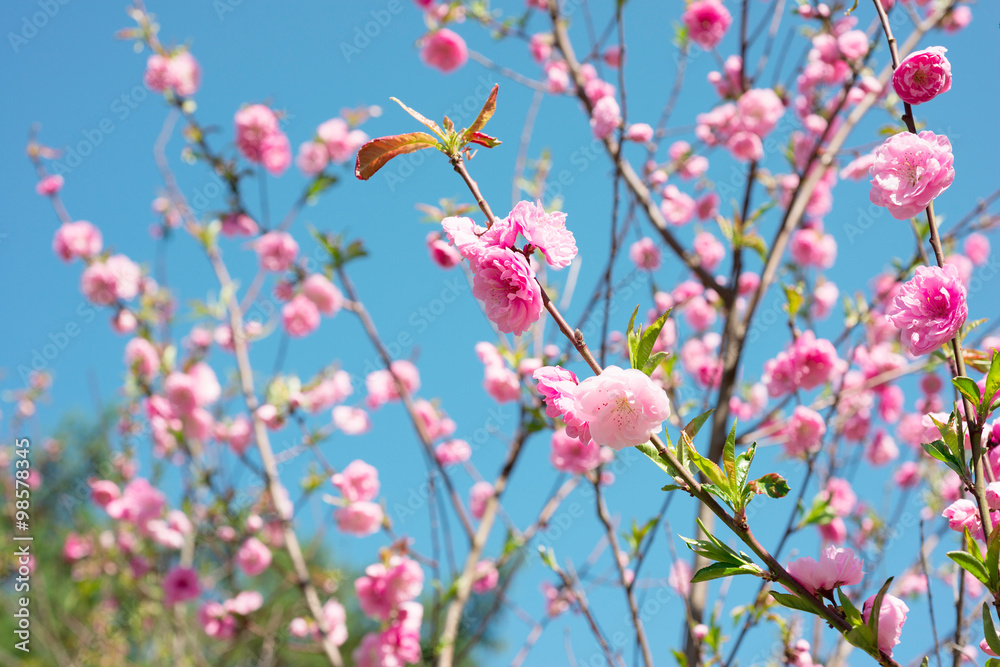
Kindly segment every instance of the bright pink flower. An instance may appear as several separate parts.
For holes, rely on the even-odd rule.
[[[522,255],[506,248],[491,247],[475,258],[474,265],[473,295],[483,303],[488,318],[504,333],[522,334],[538,320],[542,307],[542,299],[539,286],[535,279],[535,273]]]
[[[589,427],[585,418],[576,406],[575,400],[578,383],[576,375],[570,371],[557,366],[546,366],[535,371],[532,377],[536,380],[539,392],[545,397],[546,407],[546,415],[552,418],[561,418],[566,425],[566,433],[572,437],[576,437],[583,441],[587,441],[591,439]]]
[[[323,171],[326,167],[329,161],[329,154],[324,144],[313,141],[307,141],[300,145],[295,161],[300,170],[306,175],[313,176]]]
[[[272,231],[262,236],[254,242],[254,248],[258,255],[261,269],[272,272],[282,272],[289,268],[295,260],[299,250],[298,244],[290,234],[284,232]]]
[[[322,273],[315,273],[308,276],[302,283],[302,292],[308,299],[314,303],[320,312],[326,315],[333,315],[341,309],[344,299],[339,289]]]
[[[521,200],[511,211],[507,219],[522,236],[532,245],[541,250],[548,263],[555,268],[563,268],[569,265],[577,253],[575,238],[565,225],[566,214],[558,211],[547,213],[539,202],[533,203]]]
[[[169,65],[169,58],[159,54],[153,54],[147,60],[146,68],[143,79],[146,86],[156,92],[163,92],[169,88],[170,82],[168,69]]]
[[[158,352],[151,342],[144,338],[137,337],[130,340],[125,347],[125,365],[139,377],[148,381],[156,375],[160,365],[160,360]]]
[[[915,462],[909,461],[900,465],[894,475],[894,482],[902,488],[910,488],[919,483],[920,477],[919,468]]]
[[[785,430],[786,439],[783,445],[786,453],[790,456],[798,456],[806,454],[819,447],[826,430],[826,425],[822,415],[804,406],[797,406],[792,415]]]
[[[772,131],[785,112],[785,108],[777,94],[771,88],[750,89],[741,95],[737,103],[737,108],[739,123],[742,128],[756,135],[762,139]]]
[[[787,567],[788,572],[813,594],[827,595],[840,586],[859,584],[862,580],[864,573],[862,560],[857,558],[852,550],[847,548],[840,548],[830,545],[824,549],[818,561],[810,557],[800,558],[790,563]]]
[[[462,258],[461,254],[455,248],[442,238],[438,232],[430,232],[426,239],[426,244],[432,261],[440,267],[445,269],[449,269],[453,268],[459,264]]]
[[[37,194],[44,196],[51,196],[60,191],[64,183],[64,179],[62,175],[48,175],[42,178],[36,185],[35,189]]]
[[[874,151],[875,159],[870,169],[871,181],[870,201],[886,208],[895,219],[903,220],[916,216],[929,205],[931,201],[951,185],[955,176],[953,165],[954,159],[950,142],[946,136],[923,130],[918,136],[906,131],[892,136]]]
[[[474,578],[472,586],[472,591],[478,594],[486,593],[495,588],[499,580],[499,573],[494,562],[490,559],[484,559],[477,563],[473,574]]]
[[[480,481],[473,485],[470,491],[469,500],[469,505],[470,511],[476,519],[481,519],[484,514],[488,500],[494,495],[494,488],[491,483],[484,481]]]
[[[805,224],[793,234],[790,243],[790,251],[792,256],[800,266],[827,269],[832,267],[836,258],[837,245],[833,235],[823,233],[823,226],[821,222],[814,222]]]
[[[856,505],[857,498],[850,484],[847,480],[831,477],[828,482],[826,488],[820,495],[824,497],[828,500],[830,510],[840,517],[845,517],[849,515]]]
[[[355,580],[355,589],[361,609],[367,615],[387,622],[395,610],[418,596],[422,590],[424,578],[423,572],[418,563],[404,556],[392,556],[386,564],[379,563],[368,566],[365,570],[365,575]]]
[[[580,439],[567,435],[565,428],[554,431],[551,443],[552,449],[550,459],[554,467],[558,470],[575,474],[584,474],[596,468],[601,462],[601,449],[592,441],[588,441],[585,445]]]
[[[982,532],[982,524],[980,515],[977,506],[973,501],[966,499],[960,499],[955,501],[941,513],[949,521],[949,527],[953,530],[960,532],[967,528],[974,537]]]
[[[248,576],[255,576],[265,571],[270,565],[272,561],[272,553],[268,547],[255,537],[250,537],[245,541],[237,552],[235,558],[236,565]]]
[[[716,216],[720,200],[718,195],[714,192],[710,192],[698,199],[696,205],[696,209],[697,217],[701,220],[707,220]]]
[[[92,548],[90,543],[75,532],[70,532],[65,537],[62,553],[63,559],[69,562],[73,562],[81,559],[90,554]]]
[[[716,309],[707,299],[700,295],[690,298],[684,305],[683,310],[684,318],[688,325],[697,331],[701,332],[713,325],[717,318]],[[665,325],[663,331],[665,332],[669,331],[668,326]],[[672,323],[672,320],[668,320],[668,325]],[[676,333],[674,332],[674,336],[676,339]]]
[[[463,38],[449,29],[444,28],[434,32],[426,38],[424,45],[421,51],[421,59],[427,64],[445,73],[449,73],[461,67],[468,61],[468,49]]]
[[[347,122],[341,118],[333,118],[321,124],[317,129],[317,136],[325,147],[330,161],[340,164],[354,160],[360,147],[368,141],[368,136],[361,130],[351,130]]]
[[[842,373],[846,365],[837,355],[836,349],[831,342],[825,339],[817,339],[812,331],[808,330],[798,337],[793,345],[765,364],[762,380],[766,386],[771,397],[777,397],[793,391],[797,388],[807,390],[813,389],[833,379],[837,374]]]
[[[88,221],[77,221],[62,224],[57,231],[53,240],[53,250],[60,258],[67,262],[76,258],[90,258],[99,254],[103,244],[101,232]]]
[[[903,59],[893,73],[892,84],[897,95],[905,102],[916,105],[926,102],[951,89],[951,66],[944,54],[948,50],[943,47],[935,46],[914,52]]]
[[[224,236],[230,237],[239,236],[252,236],[257,234],[259,230],[257,223],[249,216],[244,213],[232,213],[223,217],[221,221],[222,225],[221,232]]]
[[[366,379],[366,387],[368,394],[367,403],[373,410],[388,402],[401,399],[396,382],[395,377],[402,383],[408,394],[412,395],[420,388],[420,380],[419,371],[411,362],[404,360],[398,360],[391,363],[391,370],[381,370],[370,373]]]
[[[887,593],[882,600],[878,618],[878,647],[891,658],[894,646],[900,643],[899,638],[909,610],[906,604],[898,598]],[[876,596],[872,595],[863,605],[862,618],[866,624],[871,615]]]
[[[988,238],[984,235],[980,233],[973,233],[968,236],[965,241],[963,247],[964,253],[974,265],[980,266],[986,264],[989,259],[990,253],[990,243]]]
[[[360,435],[370,430],[371,424],[368,414],[362,408],[346,406],[338,406],[333,408],[332,413],[332,421],[335,426],[347,435]]]
[[[576,389],[574,399],[574,410],[589,426],[591,438],[599,445],[606,445],[618,450],[647,442],[652,434],[660,430],[663,421],[670,417],[671,409],[665,392],[641,371],[608,365],[601,374],[584,380]]]
[[[886,319],[902,332],[902,341],[915,357],[929,353],[954,337],[966,320],[968,313],[966,301],[966,290],[959,278],[957,268],[946,264],[944,268],[917,266],[914,277],[903,285],[887,309]]]
[[[590,123],[594,137],[602,140],[607,138],[618,128],[622,121],[621,114],[621,110],[619,105],[613,96],[605,96],[600,99],[594,104]]]
[[[182,51],[172,56],[167,65],[168,85],[181,97],[189,97],[195,94],[200,86],[201,78],[201,69],[196,59],[188,51]]]
[[[686,10],[682,16],[682,20],[687,27],[689,36],[693,41],[706,50],[714,49],[722,39],[732,22],[731,14],[723,4],[717,0],[697,0],[688,5]]]
[[[643,238],[635,242],[630,246],[629,257],[637,267],[649,271],[655,271],[660,267],[661,257],[660,251],[653,239],[644,236]]]
[[[121,496],[121,492],[118,487],[114,482],[107,480],[90,480],[89,485],[91,492],[91,500],[101,508],[106,508],[108,504],[117,499]]]
[[[127,484],[120,497],[114,498],[105,506],[105,510],[112,519],[124,521],[134,524],[144,531],[149,521],[160,516],[166,501],[164,494],[150,485],[146,478],[138,478]]]
[[[817,526],[820,534],[824,540],[837,544],[842,544],[847,538],[847,528],[844,519],[840,517],[836,517],[829,523]]]
[[[850,30],[839,35],[836,40],[838,48],[843,57],[847,59],[856,61],[861,59],[868,53],[869,45],[868,37],[864,31],[858,30]]]
[[[261,158],[260,163],[271,173],[275,175],[280,175],[288,168],[292,161],[291,148],[288,138],[283,132],[277,132],[266,137],[261,144]]]
[[[384,512],[379,504],[368,501],[359,501],[336,510],[334,516],[339,530],[345,533],[360,536],[365,536],[373,534],[379,530],[383,522]]]
[[[734,157],[739,160],[744,162],[757,161],[762,159],[764,154],[763,147],[760,137],[752,132],[744,131],[737,131],[726,141],[726,146]]]
[[[256,163],[262,162],[266,142],[273,136],[280,133],[277,117],[271,109],[264,105],[254,104],[240,109],[235,115],[234,120],[236,128],[236,143],[241,153],[250,161]]]
[[[653,138],[654,132],[652,127],[645,123],[638,123],[634,124],[631,124],[626,131],[625,136],[626,139],[640,143],[644,143],[649,142]]]
[[[693,244],[693,250],[697,255],[702,266],[709,271],[713,271],[719,264],[725,256],[725,247],[710,232],[700,232],[695,237]]]
[[[471,457],[471,448],[465,440],[458,439],[454,439],[443,442],[435,447],[435,457],[443,466],[447,466],[466,461]]]
[[[663,199],[660,205],[660,209],[669,224],[678,225],[682,225],[688,222],[693,218],[696,208],[696,204],[693,198],[689,195],[681,191],[674,185],[667,185],[662,193]]]
[[[338,488],[345,499],[351,502],[372,500],[377,496],[380,486],[378,478],[378,472],[376,468],[359,459],[353,461],[344,468],[342,472],[334,474],[331,478],[332,484]]]
[[[876,434],[872,442],[866,451],[866,458],[872,465],[879,466],[894,460],[899,457],[899,449],[892,437],[888,435],[885,431],[880,429]]]
[[[196,598],[201,592],[197,574],[193,569],[178,566],[171,569],[163,579],[164,604],[168,606]]]
[[[552,50],[552,44],[553,38],[550,33],[536,33],[531,36],[529,47],[532,57],[536,63],[542,64],[549,60]]]

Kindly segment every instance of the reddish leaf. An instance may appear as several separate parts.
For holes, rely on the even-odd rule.
[[[466,137],[469,142],[481,145],[488,148],[492,148],[503,143],[494,137],[493,137],[480,132],[474,132],[472,133],[467,133]]]
[[[358,152],[355,171],[356,177],[362,180],[367,180],[390,160],[397,156],[436,146],[438,141],[431,135],[421,132],[416,132],[377,138],[368,142]]]
[[[427,118],[415,110],[409,107],[393,96],[391,100],[395,102],[414,118],[424,125],[440,137],[442,140],[445,139],[445,134],[435,122]]]
[[[494,85],[492,91],[473,124],[465,131],[468,138],[477,133],[483,128],[493,115],[496,109],[496,99],[498,91],[498,85]]]

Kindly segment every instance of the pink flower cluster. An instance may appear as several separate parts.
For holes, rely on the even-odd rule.
[[[812,331],[808,330],[798,337],[788,349],[778,354],[776,358],[765,363],[762,379],[771,397],[778,397],[793,392],[797,389],[809,390],[831,381],[846,370],[846,363],[838,357],[835,346],[828,340],[816,338]]]
[[[153,54],[149,57],[144,78],[145,85],[152,90],[162,93],[169,90],[181,97],[189,97],[197,92],[201,81],[201,69],[195,58],[188,51],[181,51],[170,55]]]
[[[608,366],[600,375],[589,378],[578,384],[574,373],[558,367],[544,367],[533,373],[540,391],[546,399],[546,415],[563,419],[568,434],[585,442],[592,439],[598,446],[608,446],[618,450],[647,442],[653,433],[658,432],[671,413],[669,402],[664,391],[642,372],[634,369],[623,369],[617,366]]]
[[[578,438],[570,436],[564,427],[554,431],[552,436],[550,461],[557,470],[574,474],[585,474],[595,469],[601,464],[610,459],[604,453],[610,454],[610,450],[604,450],[591,440],[585,443]]]
[[[565,214],[560,212],[546,213],[541,204],[522,201],[517,204],[507,217],[496,221],[488,231],[476,226],[472,219],[461,217],[448,217],[441,221],[449,239],[464,258],[468,259],[474,273],[473,295],[482,302],[488,318],[504,333],[521,334],[537,321],[542,309],[541,291],[528,258],[532,249],[539,249],[550,265],[556,268],[568,266],[578,252],[572,232],[565,227]],[[522,250],[514,248],[519,236],[528,242]]]
[[[242,154],[251,162],[261,164],[272,174],[279,175],[287,169],[291,161],[291,151],[288,138],[279,128],[278,118],[272,110],[265,105],[256,104],[243,107],[235,114],[236,144]]]
[[[282,308],[281,312],[284,328],[292,337],[303,337],[315,331],[320,324],[321,314],[331,316],[336,314],[342,307],[344,300],[340,291],[323,273],[314,273],[305,278],[301,284],[301,292],[292,297]],[[275,233],[271,232],[260,240]]]
[[[742,161],[753,161],[762,159],[764,155],[763,140],[774,128],[785,112],[784,104],[772,89],[751,89],[743,93],[735,103],[729,102],[697,116],[696,136],[710,146],[721,144],[726,146],[735,158]]]
[[[869,170],[871,177],[870,199],[873,204],[886,207],[895,219],[904,220],[916,216],[938,196],[951,185],[955,177],[952,147],[947,137],[924,130],[917,135],[907,132],[902,132],[892,136],[875,150],[873,162]]]
[[[382,622],[383,630],[365,635],[352,657],[359,667],[418,663],[421,657],[420,640],[420,628],[423,612],[422,604],[415,602],[423,587],[424,574],[418,563],[405,556],[392,555],[383,563],[371,564],[365,571],[365,575],[355,581],[355,589],[361,609],[366,615]]]
[[[89,222],[85,221],[78,221],[61,224],[53,239],[53,251],[64,261],[70,261],[75,258],[90,259],[96,257],[101,251],[103,244],[101,231]]]
[[[111,306],[120,300],[125,301],[131,300],[139,294],[142,280],[141,268],[125,255],[117,254],[109,257],[105,260],[97,260],[90,263],[81,275],[81,290],[87,299],[96,305]]]
[[[348,640],[348,630],[346,620],[346,611],[341,603],[332,599],[326,602],[322,608],[323,616],[329,631],[329,636],[335,645],[340,646]],[[319,641],[321,637],[320,629],[315,620],[298,617],[292,620],[289,625],[289,631],[293,636],[302,638],[311,636],[315,641]]]
[[[477,355],[484,366],[484,374],[483,387],[490,396],[499,403],[517,401],[520,395],[520,379],[518,373],[509,368],[504,358],[493,344],[486,342],[476,343],[475,349]]]
[[[944,268],[919,266],[915,271],[914,277],[903,285],[886,310],[886,319],[902,333],[902,340],[912,355],[917,356],[929,353],[954,337],[966,320],[968,313],[965,288],[954,265],[946,264]]]
[[[732,16],[726,7],[718,0],[697,0],[688,5],[681,19],[687,28],[690,39],[706,50],[714,49],[722,39],[732,22]]]
[[[893,73],[892,84],[897,95],[905,102],[916,105],[926,102],[951,89],[951,66],[944,54],[948,50],[943,47],[935,46],[912,53],[902,60]]]
[[[316,138],[301,145],[296,160],[296,164],[302,172],[308,175],[314,175],[323,171],[329,163],[342,164],[353,160],[361,146],[368,141],[368,135],[359,129],[352,129],[347,121],[338,117],[329,120],[318,126],[316,133]]]
[[[377,469],[361,460],[354,460],[340,472],[331,476],[331,483],[339,489],[346,504],[335,511],[335,519],[340,530],[346,533],[362,536],[374,534],[381,528],[385,516],[380,504],[371,501],[377,497],[380,486]]]
[[[818,561],[810,557],[803,557],[791,562],[787,567],[788,573],[801,583],[807,590],[815,595],[829,596],[836,588],[847,585],[855,585],[861,582],[864,574],[862,561],[850,549],[831,546],[824,549]]]
[[[367,405],[374,410],[391,401],[400,400],[399,388],[396,383],[397,377],[409,395],[413,395],[420,387],[420,377],[418,369],[412,362],[405,360],[392,361],[390,367],[392,371],[386,369],[374,371],[366,377]]]

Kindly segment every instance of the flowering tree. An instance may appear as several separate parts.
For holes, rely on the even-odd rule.
[[[883,666],[895,665],[903,641],[907,658],[975,660],[977,643],[991,657],[1000,653],[991,607],[1000,599],[1000,539],[994,525],[1000,505],[1000,430],[989,420],[1000,401],[1000,342],[968,319],[982,304],[966,303],[973,271],[988,259],[993,193],[954,224],[942,225],[933,203],[956,179],[952,143],[913,112],[951,89],[951,65],[936,36],[960,31],[972,20],[969,7],[954,0],[874,1],[870,7],[772,1],[767,12],[716,0],[694,0],[678,11],[674,86],[656,123],[632,122],[627,115],[625,70],[644,47],[625,44],[629,4],[617,2],[599,36],[585,4],[586,56],[568,20],[578,4],[533,0],[519,16],[475,2],[418,2],[429,30],[418,43],[422,62],[447,75],[475,60],[536,93],[520,142],[523,156],[541,98],[570,96],[612,171],[613,210],[607,229],[549,194],[546,158],[513,175],[519,201],[501,218],[470,171],[508,138],[488,135],[490,119],[506,111],[497,85],[467,128],[436,121],[394,99],[422,129],[371,139],[360,127],[382,109],[356,108],[318,125],[295,156],[277,110],[256,102],[234,111],[232,148],[197,114],[202,70],[190,50],[161,43],[158,24],[138,1],[121,36],[149,52],[143,81],[170,109],[154,149],[164,191],[154,202],[162,243],[184,234],[195,240],[217,279],[211,298],[181,310],[178,296],[128,256],[107,249],[100,226],[73,217],[63,202],[57,152],[32,134],[27,153],[60,222],[52,246],[59,259],[82,264],[80,288],[89,303],[108,312],[113,330],[128,337],[117,437],[97,454],[107,460],[87,482],[88,502],[62,544],[67,567],[43,571],[89,601],[83,608],[102,650],[79,638],[65,641],[55,614],[43,619],[55,639],[46,649],[62,664],[119,664],[125,659],[180,664],[261,664],[452,665],[490,658],[491,623],[508,608],[529,619],[531,630],[512,663],[523,664],[546,626],[569,611],[578,614],[599,662],[698,665],[750,660],[743,639],[768,632],[781,638],[769,662],[841,665],[855,648]],[[417,359],[394,358],[350,277],[356,262],[379,262],[336,228],[297,230],[298,214],[347,174],[366,181],[397,158],[426,150],[428,167],[462,183],[473,203],[446,200],[425,208],[435,220],[426,251],[440,269],[464,273],[490,327],[487,340],[453,340],[478,355],[489,401],[516,406],[518,416],[498,472],[478,470],[469,445],[421,377]],[[841,289],[827,276],[839,254],[834,236],[825,230],[838,180],[868,178],[871,204],[886,209],[908,241],[886,250],[893,269],[852,286],[840,318],[834,317]],[[333,439],[364,435],[381,412],[399,405],[426,462],[428,534],[403,534],[386,509],[398,489],[384,488],[374,465],[326,446]],[[355,379],[330,354],[306,376],[266,370],[250,351],[256,341],[281,335],[283,346],[312,335],[328,317],[356,317],[382,367]],[[877,491],[851,485],[861,456],[902,500],[923,493],[918,553],[882,576],[883,557],[899,520],[877,510]],[[535,540],[577,488],[598,520],[598,547],[585,562]],[[167,144],[180,124],[184,158],[209,170],[227,187],[225,210],[198,215],[174,175]],[[659,510],[607,503],[617,461],[634,452],[658,477],[665,498]],[[718,103],[673,125],[687,61],[702,53],[715,54],[721,69],[709,75]],[[563,315],[579,275],[578,243],[586,234],[609,238],[606,262],[575,326]],[[458,27],[526,43],[538,71],[519,73],[468,49]],[[641,604],[649,584],[676,594],[683,638],[668,656]],[[23,450],[5,452],[17,475],[4,481],[15,533],[42,481]],[[277,225],[246,196],[256,178],[262,193],[269,176],[301,179],[301,194]],[[757,366],[752,358],[762,302],[770,293],[782,294],[782,348]],[[503,511],[518,482],[553,486],[544,505],[522,524]],[[313,466],[305,480],[283,477],[272,441],[290,431]],[[387,539],[354,573],[333,559],[340,543],[381,532]],[[308,537],[295,510],[314,496],[329,504],[334,538]],[[692,558],[654,541],[678,496],[695,515],[678,533]],[[537,621],[512,594],[514,580],[528,571],[543,578],[544,610]],[[935,571],[954,580],[953,632],[938,632],[944,608],[931,599]],[[49,385],[38,373],[16,397],[15,433]],[[868,113],[889,123],[875,143],[844,148]],[[176,488],[138,465],[137,448],[148,448],[179,480]],[[608,635],[607,622],[620,608],[591,602],[609,588],[626,614],[630,632]],[[223,253],[256,252],[258,270],[240,281]],[[529,447],[549,448],[552,472],[517,467]],[[629,263],[651,289],[620,291],[614,274]],[[739,166],[739,190],[714,182],[710,162]],[[280,305],[264,320],[247,314],[266,288]],[[783,72],[793,42],[807,47],[797,70]],[[767,68],[782,25],[790,22],[780,56]],[[236,468],[257,481],[241,485],[222,473]],[[626,306],[632,319],[613,322],[613,303]],[[55,445],[41,454],[53,466],[62,453]],[[599,336],[581,333],[591,319],[600,320]],[[923,522],[943,528],[926,541]],[[413,124],[393,107],[392,123]],[[193,318],[180,345],[172,337]]]

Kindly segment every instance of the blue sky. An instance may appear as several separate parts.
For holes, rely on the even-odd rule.
[[[151,148],[167,112],[162,100],[141,86],[145,58],[112,34],[129,23],[120,3],[44,2],[4,2],[0,20],[5,36],[0,81],[6,93],[0,144],[5,215],[0,223],[0,302],[9,314],[0,345],[1,388],[23,387],[17,368],[43,363],[55,376],[52,399],[26,428],[39,437],[69,409],[92,411],[95,399],[115,401],[124,339],[110,332],[104,311],[94,317],[78,289],[80,264],[63,264],[50,250],[56,219],[47,202],[33,193],[35,175],[23,152],[29,126],[40,122],[42,143],[73,148],[82,157],[67,175],[63,196],[72,218],[91,220],[103,230],[105,244],[151,266],[155,251],[150,204],[161,188]],[[469,124],[493,83],[500,83],[499,109],[488,130],[505,142],[497,150],[481,150],[469,167],[496,212],[507,212],[520,132],[534,93],[473,62],[447,77],[422,65],[413,44],[425,31],[419,11],[407,0],[360,3],[217,1],[213,3],[186,1],[150,4],[162,24],[161,40],[187,43],[205,70],[196,113],[203,123],[221,128],[212,144],[231,149],[232,116],[242,103],[267,102],[288,113],[284,128],[295,147],[342,108],[377,103],[384,113],[363,127],[372,136],[418,130],[417,124],[388,100],[394,95],[433,119],[447,113],[460,126]],[[397,357],[418,360],[423,382],[420,397],[435,398],[458,424],[458,436],[469,439],[491,419],[509,434],[517,418],[509,405],[497,407],[480,387],[483,372],[472,345],[493,337],[460,272],[443,272],[429,261],[422,241],[430,229],[413,205],[445,197],[472,200],[441,155],[428,153],[420,163],[394,163],[365,184],[344,171],[342,182],[300,216],[295,228],[305,253],[315,250],[304,233],[306,224],[364,239],[371,256],[350,266],[350,272],[382,335]],[[956,182],[936,204],[945,228],[996,186],[994,122],[997,6],[979,3],[972,26],[957,36],[933,35],[922,46],[946,45],[955,75],[952,92],[916,110],[929,129],[949,135],[955,149]],[[574,322],[604,263],[612,190],[609,162],[594,142],[575,99],[546,97],[528,151],[532,159],[548,148],[570,226],[580,243],[581,279],[568,315]],[[393,506],[420,502],[423,462],[414,436],[398,405],[377,412],[372,432],[362,438],[330,440],[325,453],[337,466],[360,457],[379,467],[391,517],[428,552],[426,511],[411,518]],[[628,108],[630,121],[654,123],[673,83],[677,50],[670,41],[682,4],[635,0],[626,6]],[[913,243],[908,225],[879,215],[859,238],[848,228],[866,224],[867,183],[839,183],[826,228],[839,242],[839,262],[827,276],[853,294],[894,256],[910,255]],[[308,340],[293,344],[283,368],[307,376],[335,360],[357,375],[372,369],[376,357],[354,317],[343,312]],[[634,451],[619,462],[618,481],[608,492],[611,510],[625,525],[656,513],[663,479]],[[547,436],[535,436],[517,468],[507,510],[522,527],[534,517],[553,485]],[[579,566],[600,538],[590,497],[577,491],[565,504],[549,537],[558,557],[573,556]],[[193,241],[179,234],[167,249],[168,281],[182,302],[206,297],[216,283]],[[704,76],[718,64],[710,54],[693,57],[671,127],[687,127],[717,99]],[[183,164],[177,133],[167,149],[173,167],[194,208],[209,211],[222,205],[221,190],[203,167]],[[470,23],[456,27],[472,48],[531,77],[542,76],[519,40],[496,42]],[[655,651],[664,664],[680,637],[679,600],[669,598],[645,609]],[[300,191],[302,178],[294,169],[267,184],[272,219],[282,216]],[[621,592],[602,589],[590,593],[593,606],[603,610],[608,636],[628,629]],[[537,566],[516,582],[511,596],[538,617],[544,569]],[[329,538],[338,555],[361,565],[373,557],[383,538]],[[630,295],[618,294],[611,328],[622,329],[633,306],[652,307],[648,284],[640,277]],[[550,664],[564,661],[563,630],[553,626],[542,637],[527,664]],[[748,382],[786,341],[781,324],[746,356]],[[492,479],[506,453],[501,432],[477,447],[473,463]],[[241,243],[229,241],[222,248],[233,273],[249,283],[256,259]],[[584,664],[597,647],[579,617],[556,622],[569,628],[577,658]],[[763,502],[758,532],[766,545],[792,506]],[[502,628],[508,647],[487,664],[507,664],[529,629],[510,616]],[[899,656],[908,661],[924,648],[926,630],[916,618],[907,628]],[[665,579],[671,557],[661,534],[642,577]],[[890,120],[876,111],[852,134],[848,148],[877,141],[875,130]],[[678,497],[668,515],[675,532],[691,534],[690,502]],[[267,374],[277,353],[277,336],[253,346],[253,361]],[[993,317],[996,309],[989,286],[972,296],[970,317]],[[907,564],[917,536],[910,523],[888,561]],[[777,635],[766,628],[744,647],[745,663],[769,647]],[[725,182],[738,166],[714,152],[709,178]],[[327,507],[317,502],[304,517],[305,526],[330,521]],[[663,286],[683,275],[669,258],[655,279]],[[855,482],[883,485],[885,470],[865,470]],[[803,471],[786,462],[773,462],[794,484]],[[724,58],[736,48],[736,25],[718,49]],[[766,16],[771,5],[753,1],[751,26]],[[797,41],[784,67],[784,80],[803,52]],[[572,32],[582,53],[587,33],[578,19]],[[305,470],[298,460],[284,470],[290,484]],[[761,313],[781,307],[776,291],[763,301]],[[810,556],[816,544],[811,533],[795,545]],[[764,163],[775,172],[788,169],[774,153]],[[456,480],[463,495],[474,480],[459,471]],[[862,2],[858,11],[863,29],[874,13]],[[289,431],[274,438],[279,451],[295,438]],[[544,30],[544,16],[533,16],[528,32]],[[819,332],[834,335],[840,328],[835,316]],[[728,594],[731,601],[749,586],[737,581]],[[947,591],[941,586],[938,606],[948,610]],[[769,239],[776,217],[773,210],[764,226]],[[502,5],[511,14],[524,10],[516,1]],[[180,321],[173,334],[185,335],[191,323]],[[618,278],[631,270],[625,261],[616,268]],[[888,59],[884,47],[875,57],[880,67]],[[758,465],[763,473],[772,458],[769,452]],[[220,375],[229,360],[217,353]],[[598,30],[607,19],[599,9]]]

